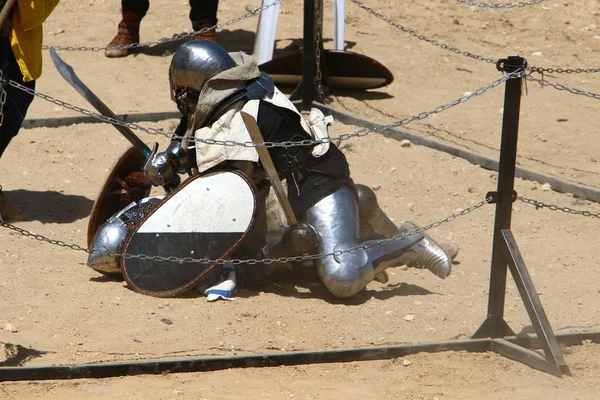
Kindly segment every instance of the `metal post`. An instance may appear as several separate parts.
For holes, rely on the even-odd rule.
[[[309,110],[313,100],[313,89],[315,62],[315,15],[314,0],[305,0],[304,5],[304,20],[303,61],[303,82],[304,84],[302,88],[302,106],[303,110]]]
[[[501,230],[511,228],[511,222],[516,162],[518,130],[523,77],[517,75],[506,81],[502,131],[496,200],[496,210],[494,228],[488,310],[487,319],[472,337],[502,337],[514,334],[503,318],[504,312],[506,281],[507,277],[507,264],[502,251],[504,245]],[[525,59],[519,56],[511,56],[506,59],[499,60],[496,66],[499,71],[509,73],[525,69],[527,64]]]
[[[503,122],[498,175],[497,192],[488,194],[496,202],[496,206],[488,309],[487,318],[473,336],[473,338],[491,337],[493,342],[492,350],[502,355],[559,377],[570,372],[532,281],[511,231],[512,204],[515,198],[514,183],[516,164],[518,129],[523,76],[516,75],[506,82]],[[509,267],[544,353],[545,357],[521,346],[507,342],[502,338],[515,335],[504,319],[504,313],[507,272]],[[497,61],[497,69],[508,73],[524,71],[527,65],[526,60],[517,56]]]
[[[312,104],[315,99],[323,101],[317,90],[315,79],[316,60],[315,27],[315,7],[314,0],[304,0],[304,18],[303,41],[303,69],[302,80],[290,96],[290,100],[294,100],[300,98],[302,99],[302,110],[307,111],[311,109]]]

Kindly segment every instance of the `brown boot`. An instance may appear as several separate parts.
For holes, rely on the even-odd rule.
[[[22,221],[27,219],[27,217],[22,211],[18,209],[16,205],[5,196],[0,186],[0,221],[4,220],[5,222],[12,221]]]
[[[129,11],[123,11],[122,15],[122,19],[118,26],[118,31],[116,35],[108,45],[105,51],[105,56],[111,58],[118,58],[128,56],[130,48],[115,48],[111,49],[111,47],[122,46],[129,45],[133,43],[139,43],[139,33],[140,23],[143,17],[136,13]]]
[[[209,40],[215,42],[216,42],[216,30],[214,29],[209,29],[205,31],[200,33],[196,34],[193,39],[196,40]],[[200,26],[197,30],[198,31],[208,28],[212,28],[213,25],[209,24],[205,24]]]

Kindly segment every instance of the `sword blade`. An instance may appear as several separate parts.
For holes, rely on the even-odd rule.
[[[270,182],[281,205],[289,225],[294,226],[298,224],[297,220],[293,211],[273,163],[267,148],[260,146],[255,147],[259,155],[260,160]],[[249,114],[242,111],[240,114],[253,142],[256,143],[263,143],[264,139],[260,131],[260,129],[255,119]]]
[[[52,60],[60,75],[102,115],[114,119],[119,119],[106,104],[99,99],[80,79],[76,74],[72,67],[59,57],[55,49],[51,47],[49,50]],[[137,136],[127,127],[113,123],[112,125],[137,149],[145,156],[149,157],[151,153],[150,148]]]
[[[7,0],[7,1],[2,8],[0,12],[0,28],[2,28],[4,24],[7,20],[12,10],[17,2],[17,0]]]

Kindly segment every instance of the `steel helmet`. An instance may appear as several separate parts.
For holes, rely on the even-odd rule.
[[[181,112],[181,102],[191,101],[197,102],[197,97],[208,80],[221,72],[236,66],[235,62],[226,50],[221,46],[213,41],[205,40],[194,40],[185,43],[179,47],[172,59],[169,71],[170,86],[172,99],[177,102]],[[195,92],[195,96],[189,96],[190,92]],[[185,108],[189,109],[189,105],[183,105]]]

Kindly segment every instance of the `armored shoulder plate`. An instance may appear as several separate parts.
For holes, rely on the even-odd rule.
[[[249,100],[263,99],[266,97],[270,97],[274,94],[275,86],[273,80],[265,73],[261,73],[261,75],[257,78],[248,82],[246,86],[235,92],[225,99],[218,105],[213,110],[202,126],[209,126],[222,116],[232,105],[241,100],[245,102]]]
[[[249,82],[245,89],[246,91],[246,96],[249,100],[258,99],[262,99],[266,97],[271,97],[274,93],[275,86],[273,80],[265,73],[263,71],[259,77]]]

